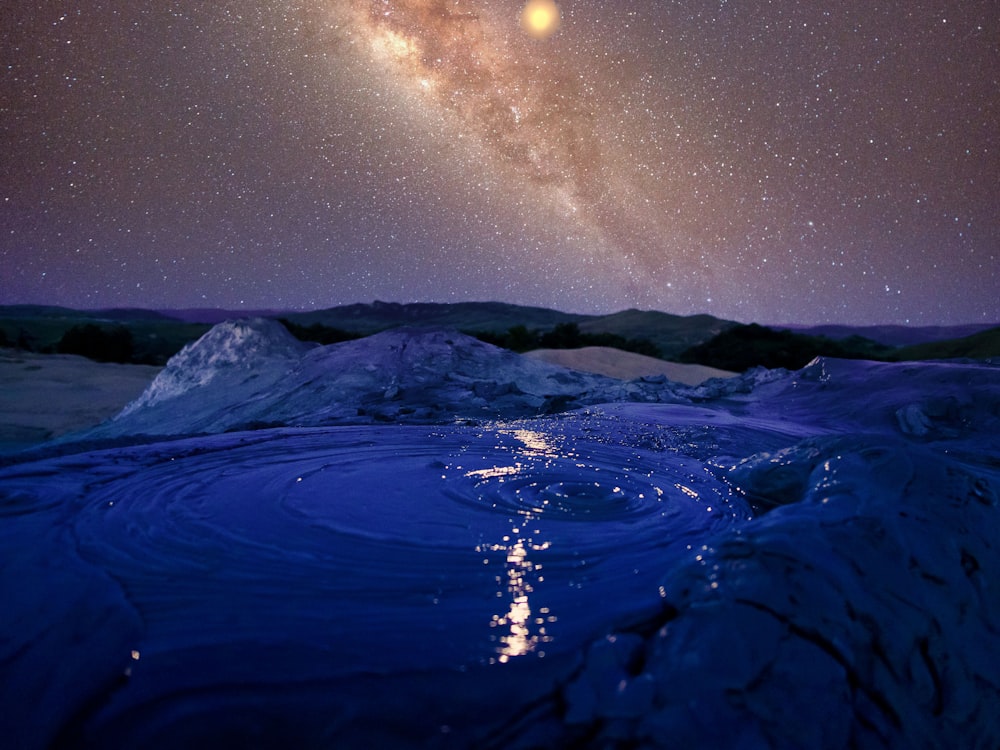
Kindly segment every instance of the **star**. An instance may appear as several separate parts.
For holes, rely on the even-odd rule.
[[[538,39],[547,39],[558,30],[560,22],[560,12],[556,3],[551,0],[529,0],[522,11],[521,20],[523,28],[532,36]]]

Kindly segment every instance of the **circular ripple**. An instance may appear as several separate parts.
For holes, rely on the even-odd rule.
[[[266,683],[270,686],[475,665],[571,651],[622,619],[659,605],[658,582],[671,557],[746,514],[700,463],[677,454],[601,437],[617,426],[608,420],[547,419],[483,428],[393,426],[267,431],[184,440],[48,462],[16,488],[44,498],[46,481],[73,503],[38,504],[38,526],[56,522],[43,514],[58,514],[84,563],[115,581],[144,624],[128,688],[117,692],[111,712],[125,714],[160,696],[209,695],[225,686]]]
[[[553,512],[573,518],[585,517],[597,520],[627,516],[644,507],[641,493],[630,492],[617,485],[612,486],[598,482],[583,482],[576,480],[565,480],[543,485],[536,483],[532,483],[518,492],[519,495],[528,495],[527,502],[536,504],[538,513],[548,513]]]
[[[467,504],[475,506],[484,504],[501,513],[551,521],[556,520],[581,522],[610,521],[622,521],[639,518],[663,510],[658,506],[665,491],[650,481],[631,476],[625,471],[612,472],[589,467],[545,467],[521,468],[518,475],[499,481],[495,478],[478,481],[464,491]]]

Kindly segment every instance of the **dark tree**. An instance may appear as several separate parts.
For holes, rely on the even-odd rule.
[[[518,352],[527,352],[538,348],[569,349],[591,346],[612,347],[657,358],[662,357],[658,347],[647,339],[629,339],[613,333],[585,333],[580,331],[577,323],[564,323],[556,326],[549,332],[541,333],[527,329],[523,324],[512,327],[505,333],[476,331],[469,334],[489,343]]]
[[[525,352],[539,347],[539,336],[534,332],[529,330],[523,325],[517,325],[509,329],[506,335],[506,340],[505,347],[517,352]]]
[[[16,348],[23,351],[33,352],[37,350],[36,346],[37,338],[27,330],[20,327],[17,338],[13,345]]]
[[[108,362],[129,363],[133,361],[134,353],[134,343],[131,331],[122,325],[109,328],[103,328],[95,324],[89,323],[73,326],[63,335],[56,347],[58,352],[81,355],[100,362]]]
[[[540,338],[540,343],[542,347],[556,349],[569,349],[578,348],[587,344],[583,340],[578,324],[570,322],[556,325],[552,330],[544,334]]]
[[[797,334],[787,330],[776,330],[755,324],[732,326],[706,342],[690,348],[679,355],[676,361],[701,364],[727,370],[741,372],[756,366],[794,370],[800,369],[817,356],[857,359],[884,359],[886,353],[891,350],[861,337],[842,340],[833,340],[825,337]]]

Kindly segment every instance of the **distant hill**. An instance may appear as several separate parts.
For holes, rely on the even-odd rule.
[[[822,336],[832,339],[842,339],[858,336],[889,346],[900,347],[966,337],[995,327],[996,323],[991,324],[973,324],[950,326],[898,326],[894,325],[864,326],[825,325],[817,326],[768,326],[777,330],[787,329],[799,334],[814,336]]]
[[[738,372],[742,372],[754,367],[800,369],[817,356],[853,359],[884,360],[893,352],[892,348],[858,336],[837,340],[821,336],[812,336],[785,330],[777,330],[755,324],[731,326],[711,339],[691,347],[678,355],[678,361]]]
[[[816,355],[884,360],[999,357],[997,327],[977,325],[938,327],[873,326],[869,327],[830,326],[755,328],[707,315],[680,316],[656,311],[627,310],[604,316],[566,313],[551,309],[494,302],[431,303],[397,303],[373,302],[307,312],[295,312],[206,309],[157,311],[136,309],[77,310],[57,306],[24,305],[0,306],[0,344],[43,353],[56,351],[62,338],[74,327],[92,323],[106,329],[125,325],[133,336],[136,361],[161,365],[184,345],[200,337],[212,324],[237,318],[262,317],[285,319],[297,335],[323,335],[327,338],[308,338],[328,343],[407,326],[450,328],[498,342],[536,340],[575,327],[582,343],[569,346],[600,345],[628,349],[630,345],[651,343],[661,359],[701,364],[739,372],[753,366],[798,367]],[[557,346],[550,342],[521,347],[526,349]],[[627,340],[625,344],[614,343],[610,337]]]
[[[444,327],[467,331],[504,333],[511,327],[522,325],[529,329],[548,330],[562,323],[582,323],[595,317],[561,312],[544,308],[522,306],[496,302],[433,303],[389,303],[376,301],[370,304],[355,304],[310,312],[290,313],[282,316],[295,323],[306,326],[315,324],[367,334],[404,326]]]
[[[162,309],[157,312],[174,319],[190,323],[196,323],[214,325],[218,323],[233,319],[258,317],[271,318],[286,315],[287,311],[269,309],[253,310],[228,310],[220,308],[186,308],[184,309]]]
[[[87,313],[67,308],[54,306],[26,305],[0,305],[0,318],[9,319],[31,318],[86,317]]]
[[[208,325],[187,323],[173,318],[162,312],[138,309],[79,310],[54,306],[15,305],[0,307],[0,344],[38,353],[52,353],[57,351],[61,342],[70,331],[91,325],[109,333],[120,327],[127,328],[131,335],[133,346],[133,362],[147,364],[163,364],[187,343],[196,339],[209,329]]]
[[[707,315],[681,316],[653,311],[628,310],[604,316],[565,313],[545,308],[521,306],[497,302],[439,303],[417,303],[407,304],[376,302],[371,304],[356,304],[307,313],[293,313],[282,316],[293,323],[304,326],[319,325],[367,334],[402,326],[441,326],[472,333],[506,334],[511,328],[522,327],[530,331],[547,332],[559,326],[571,323],[577,324],[581,333],[591,335],[609,334],[631,340],[647,340],[656,346],[662,358],[669,359],[692,346],[705,341],[736,324]]]
[[[91,313],[57,306],[29,305],[0,305],[0,319],[14,320],[19,319],[48,319],[72,318],[83,319],[92,317]]]
[[[919,344],[898,349],[891,355],[891,359],[898,361],[912,360],[973,358],[974,359],[1000,358],[1000,327],[994,327],[974,334],[951,340]]]
[[[41,319],[58,320],[62,319],[83,320],[89,322],[102,320],[120,322],[142,320],[170,320],[171,316],[159,311],[136,308],[113,308],[89,310],[79,310],[56,306],[30,305],[0,305],[0,319],[16,320],[21,319]]]
[[[738,325],[734,322],[720,319],[707,315],[679,316],[661,312],[630,309],[618,313],[592,318],[580,324],[580,330],[585,333],[608,333],[631,339],[647,339],[659,349],[662,359],[673,359],[686,349],[708,340],[728,329]]]
[[[803,331],[821,330],[816,328],[776,329],[751,324],[732,326],[712,339],[700,343],[679,354],[677,360],[741,372],[753,367],[799,369],[817,356],[878,361],[908,361],[942,359],[985,359],[1000,356],[1000,327],[993,327],[969,336],[902,347],[892,347],[855,334],[842,338],[808,334]],[[836,327],[838,333],[868,329]],[[924,329],[918,335],[931,335],[932,331],[949,329]]]

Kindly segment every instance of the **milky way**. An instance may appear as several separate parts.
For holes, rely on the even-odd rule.
[[[920,0],[901,9],[850,1],[830,10],[794,0],[743,2],[560,2],[558,29],[528,34],[521,0],[326,0],[276,3],[65,3],[57,10],[16,2],[3,29],[2,131],[6,155],[0,175],[0,301],[82,305],[321,307],[357,301],[497,299],[584,312],[607,312],[632,306],[765,322],[944,323],[1000,320],[1000,233],[997,98],[1000,57],[996,3],[973,0],[953,10]]]
[[[562,50],[540,45],[518,32],[517,16],[491,18],[484,3],[415,2],[363,3],[352,24],[369,44],[374,58],[387,64],[388,70],[415,93],[417,107],[430,107],[452,120],[451,127],[485,158],[491,172],[499,175],[507,195],[519,213],[534,222],[556,219],[579,237],[581,259],[595,259],[602,250],[610,252],[604,260],[629,263],[636,255],[627,242],[641,230],[653,226],[633,198],[647,199],[637,183],[629,153],[617,144],[613,129],[618,109],[598,87],[603,78],[582,73]]]

